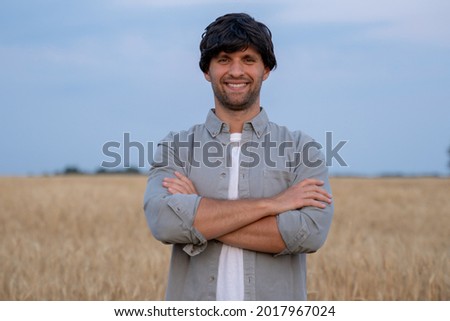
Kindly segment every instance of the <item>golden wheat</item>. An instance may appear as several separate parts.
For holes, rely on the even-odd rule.
[[[142,210],[142,203],[146,180],[144,176],[59,176],[26,178],[0,178],[0,300],[159,300],[163,298],[171,247],[156,242],[149,232]],[[319,252],[308,256],[308,297],[313,300],[450,300],[449,266],[450,192],[450,179],[354,179],[334,178],[332,183],[335,206],[335,218],[326,244]]]

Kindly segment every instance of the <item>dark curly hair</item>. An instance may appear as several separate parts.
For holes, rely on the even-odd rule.
[[[276,67],[276,60],[273,47],[271,32],[267,26],[245,13],[231,13],[218,18],[208,26],[206,28],[201,40],[200,45],[201,56],[199,64],[200,68],[204,73],[208,72],[211,59],[223,51],[228,53],[232,53],[237,51],[244,50],[250,46],[254,47],[258,51],[262,58],[265,66],[272,70]]]

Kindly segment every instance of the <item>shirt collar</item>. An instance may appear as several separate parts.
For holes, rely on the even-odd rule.
[[[252,129],[259,139],[263,134],[267,126],[269,120],[264,108],[261,107],[260,113],[252,119],[244,124],[244,130],[248,129]],[[215,137],[225,128],[228,128],[228,125],[218,118],[215,113],[213,108],[208,113],[205,124],[207,129],[212,136]]]

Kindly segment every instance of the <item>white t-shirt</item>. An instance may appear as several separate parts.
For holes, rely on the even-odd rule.
[[[219,265],[217,285],[217,295],[216,299],[221,301],[226,300],[231,300],[242,301],[244,298],[244,278],[243,255],[243,250],[239,248],[234,247],[223,244],[219,260]],[[232,200],[238,198],[239,166],[240,144],[242,133],[232,133],[230,136],[230,140],[234,145],[231,150],[232,161],[230,171],[229,180],[228,199]]]

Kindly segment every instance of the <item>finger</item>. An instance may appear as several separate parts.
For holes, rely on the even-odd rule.
[[[187,193],[181,189],[176,186],[171,186],[167,188],[167,191],[171,194],[189,194]]]
[[[182,192],[176,188],[172,187],[168,187],[167,189],[170,194],[186,194]]]
[[[172,194],[190,194],[182,185],[172,184],[167,186],[167,190]]]
[[[310,206],[319,208],[323,209],[326,208],[327,204],[324,203],[313,199],[306,199],[304,202],[304,206]]]
[[[181,179],[175,178],[164,178],[163,182],[165,182],[171,184],[176,184],[181,185],[185,184]]]
[[[311,206],[323,209],[327,207],[327,204],[326,204],[322,202],[317,201],[313,200],[315,201],[312,201],[310,206]]]
[[[310,192],[309,194],[308,192],[308,196],[307,198],[319,201],[322,201],[330,204],[333,201],[328,196],[321,193],[314,192]]]
[[[193,186],[193,185],[191,181],[184,175],[179,172],[175,171],[174,173],[177,178],[183,182],[186,186],[187,187],[191,189],[192,192]]]
[[[165,178],[163,182],[163,186],[169,189],[171,189],[178,192],[179,193],[186,194],[190,194],[189,188],[187,187],[185,183],[178,179],[169,178]]]
[[[330,199],[332,198],[332,196],[328,191],[323,188],[320,187],[316,185],[308,185],[303,188],[303,191],[309,193],[309,192],[313,192],[321,194],[325,196]]]
[[[175,178],[164,178],[163,182],[163,186],[167,188],[171,187],[175,189],[180,193],[187,194],[198,194],[193,184],[188,178],[181,174],[177,172],[174,173],[178,173],[177,177]]]
[[[318,193],[322,195],[331,200],[332,199],[332,195],[326,190],[322,188],[316,187],[314,190],[314,192]]]
[[[178,179],[179,179],[185,183],[188,188],[191,194],[192,193],[197,194],[196,188],[195,187],[192,181],[184,175],[179,172],[175,171],[174,173]]]
[[[181,180],[186,179],[187,179],[187,177],[181,173],[177,171],[174,171],[174,175],[179,179]]]

